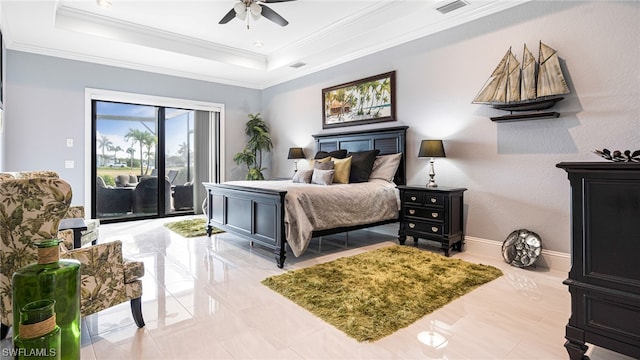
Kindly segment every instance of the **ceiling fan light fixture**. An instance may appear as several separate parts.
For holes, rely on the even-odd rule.
[[[258,20],[261,16],[262,11],[262,7],[258,4],[254,2],[252,2],[249,8],[254,20]]]
[[[236,14],[236,17],[242,20],[244,20],[246,17],[247,8],[246,7],[242,2],[239,2],[234,5],[234,10]]]
[[[112,5],[112,1],[110,0],[96,0],[97,5],[101,7],[106,9],[111,7]]]

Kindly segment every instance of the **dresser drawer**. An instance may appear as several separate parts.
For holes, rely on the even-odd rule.
[[[406,191],[404,194],[404,201],[408,203],[423,205],[428,206],[444,206],[445,196],[441,194],[433,193],[429,193],[414,191]]]
[[[405,215],[409,217],[413,217],[427,220],[434,221],[442,222],[444,219],[444,209],[434,208],[431,209],[427,208],[414,207],[410,206],[405,206]]]
[[[431,234],[441,236],[443,235],[443,225],[439,223],[426,222],[418,221],[407,221],[407,231],[416,231],[428,234]]]

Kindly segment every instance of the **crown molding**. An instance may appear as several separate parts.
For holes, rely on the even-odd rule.
[[[163,50],[202,58],[213,61],[260,70],[267,70],[267,61],[266,56],[198,39],[128,22],[67,7],[63,5],[56,9],[55,18],[55,27],[57,28],[109,39]]]

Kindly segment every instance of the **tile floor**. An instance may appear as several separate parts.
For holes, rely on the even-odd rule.
[[[100,241],[123,240],[125,257],[145,261],[143,308],[146,327],[139,330],[133,322],[128,302],[82,319],[82,359],[472,359],[568,359],[563,343],[564,327],[569,316],[569,294],[562,282],[567,274],[545,269],[517,269],[497,259],[479,258],[468,252],[451,255],[469,261],[494,265],[502,269],[505,276],[483,286],[395,333],[374,343],[359,343],[261,284],[263,278],[280,273],[271,251],[257,246],[252,249],[247,242],[229,234],[186,239],[167,230],[162,224],[176,218],[101,225]],[[363,230],[349,233],[348,246],[344,248],[344,234],[313,241],[305,256],[287,258],[286,269],[299,268],[397,243],[395,237],[372,231]],[[630,358],[591,345],[589,351],[592,360],[621,360]],[[418,340],[432,334],[430,346]],[[11,340],[2,340],[2,348],[11,346]],[[434,250],[421,243],[425,251]]]

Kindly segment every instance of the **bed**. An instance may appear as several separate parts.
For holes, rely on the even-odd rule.
[[[370,213],[364,215],[358,212],[352,213],[345,226],[326,227],[323,216],[312,212],[312,224],[305,224],[308,235],[295,229],[292,232],[292,223],[303,222],[301,217],[294,216],[287,208],[291,209],[292,203],[297,203],[300,208],[307,208],[312,199],[307,189],[288,180],[258,182],[236,181],[221,183],[202,183],[207,191],[207,217],[207,232],[210,237],[213,227],[219,228],[253,242],[274,250],[277,267],[283,268],[285,264],[287,243],[297,257],[305,250],[311,237],[323,236],[397,222],[399,217],[398,207],[391,210],[387,207],[380,211],[386,214],[380,218]],[[386,155],[402,153],[399,164],[392,183],[377,182],[372,179],[371,184],[309,185],[319,189],[335,191],[339,188],[348,191],[350,186],[352,191],[380,191],[385,194],[392,186],[393,192],[397,197],[396,185],[406,185],[406,162],[405,155],[407,126],[313,135],[317,151],[331,152],[342,149],[352,153],[379,149],[379,155]],[[331,215],[331,210],[323,212]],[[304,199],[299,200],[298,195]]]

